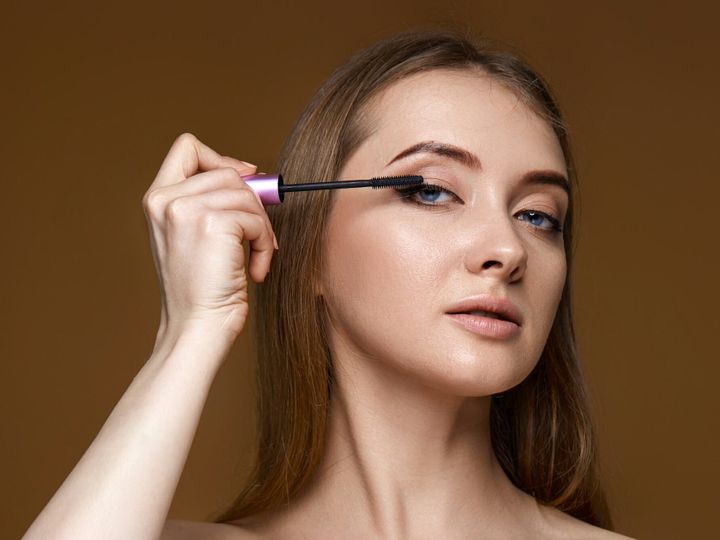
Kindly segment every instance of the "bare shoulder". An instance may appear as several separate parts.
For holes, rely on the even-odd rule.
[[[637,540],[635,539],[617,532],[604,529],[585,523],[586,530],[583,539],[592,540]]]
[[[619,533],[598,527],[583,521],[557,509],[547,506],[542,506],[542,513],[549,529],[553,531],[552,536],[559,539],[566,540],[637,540]]]
[[[167,520],[159,540],[256,540],[260,537],[248,529],[239,526],[217,523],[172,519],[174,520]]]

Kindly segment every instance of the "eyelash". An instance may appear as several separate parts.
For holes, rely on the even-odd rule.
[[[402,188],[393,188],[403,198],[419,206],[427,208],[439,207],[440,205],[420,202],[412,197],[416,194],[425,191],[439,191],[451,195],[457,199],[457,196],[451,191],[441,186],[424,182],[423,184]],[[539,215],[547,219],[553,225],[549,229],[532,225],[535,228],[550,234],[560,234],[563,230],[559,221],[555,216],[539,211],[530,209],[519,212],[522,214],[530,213]]]

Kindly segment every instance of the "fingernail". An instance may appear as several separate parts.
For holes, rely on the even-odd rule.
[[[273,239],[275,248],[276,251],[277,249],[278,251],[279,247],[276,237],[274,235]]]
[[[240,161],[240,162],[249,167],[255,168],[258,166],[256,165],[248,162],[242,161]]]

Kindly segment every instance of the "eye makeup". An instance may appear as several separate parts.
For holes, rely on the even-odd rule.
[[[429,210],[445,208],[450,201],[443,203],[436,203],[437,198],[424,201],[417,196],[432,194],[445,194],[451,197],[461,205],[465,204],[456,194],[447,188],[433,183],[426,182],[422,184],[403,187],[393,187],[403,201]],[[560,234],[563,230],[559,218],[553,214],[535,209],[529,208],[517,212],[514,216],[529,216],[529,220],[520,219],[534,229],[554,235]],[[537,225],[530,220],[536,220],[539,218],[543,221],[540,222],[546,222],[545,226]],[[430,177],[423,176],[426,180]]]
[[[434,207],[441,206],[438,204],[430,204],[435,202],[434,200],[427,202],[429,203],[422,202],[415,197],[418,193],[423,194],[431,193],[444,194],[451,196],[454,200],[460,204],[464,205],[465,203],[458,198],[452,191],[442,186],[428,182],[426,182],[420,185],[398,188],[394,188],[401,198],[419,205],[421,206]]]

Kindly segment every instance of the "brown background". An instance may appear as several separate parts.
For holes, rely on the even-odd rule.
[[[2,300],[2,495],[0,520],[3,538],[19,537],[71,471],[151,351],[159,318],[159,293],[140,201],[176,135],[188,130],[219,152],[259,164],[261,170],[272,171],[279,148],[305,103],[330,72],[356,50],[394,32],[432,23],[458,23],[516,46],[548,77],[569,119],[580,166],[583,203],[576,280],[577,329],[600,426],[602,463],[618,530],[642,538],[707,538],[717,531],[720,440],[718,436],[718,296],[717,147],[720,136],[717,15],[700,2],[446,2],[384,2],[335,2],[123,3],[116,8],[96,3],[9,2],[0,18],[2,46]],[[170,512],[170,517],[203,520],[235,495],[247,469],[252,441],[251,347],[244,333],[216,379]]]

